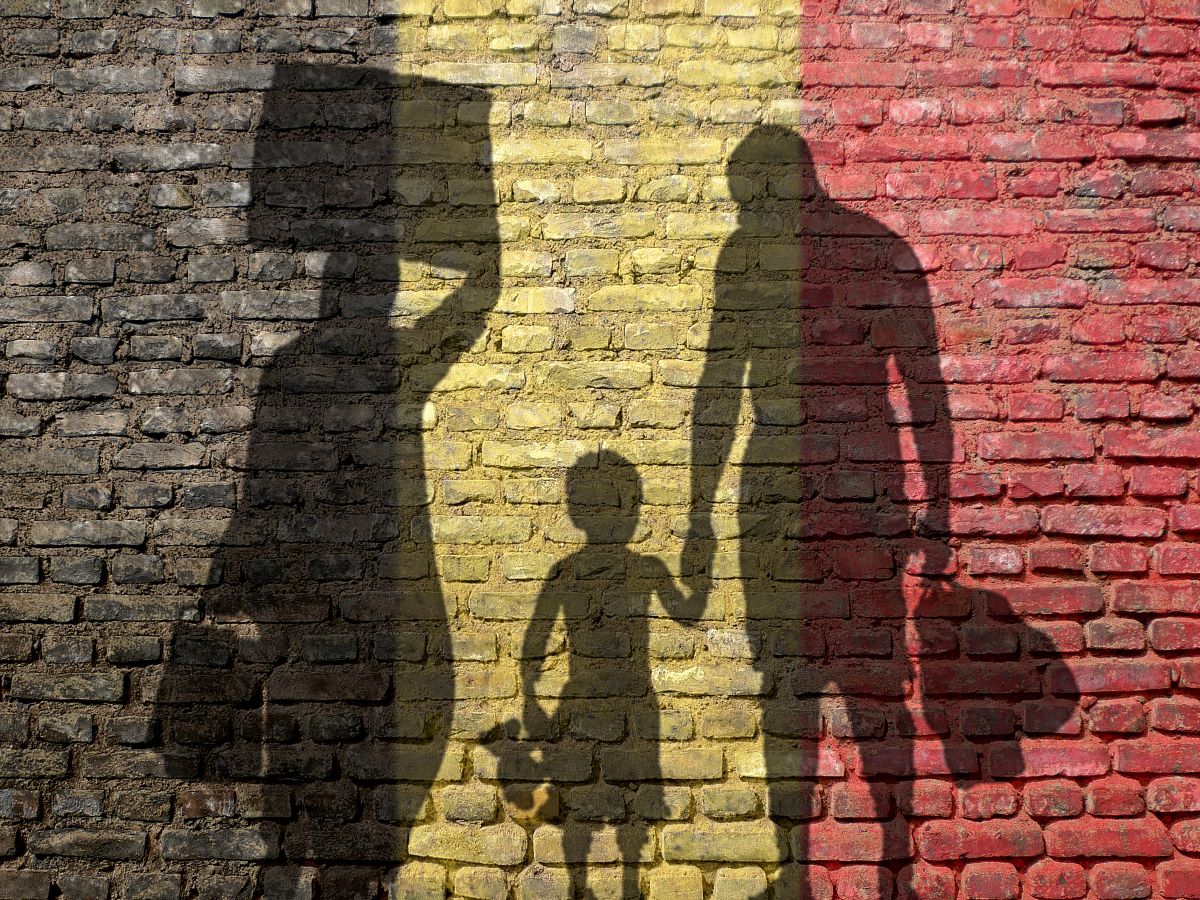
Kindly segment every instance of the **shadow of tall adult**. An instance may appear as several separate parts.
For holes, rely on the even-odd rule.
[[[951,812],[914,793],[918,778],[959,787],[1026,774],[1017,724],[1023,713],[1028,733],[1056,735],[1077,723],[1073,703],[1048,700],[1045,669],[1058,652],[1051,636],[1021,621],[1003,593],[981,589],[958,577],[948,494],[950,466],[964,462],[963,446],[954,432],[928,284],[913,248],[882,223],[833,201],[821,187],[807,142],[789,128],[758,127],[739,143],[728,163],[729,188],[739,205],[738,228],[721,250],[715,275],[715,299],[702,376],[695,394],[689,525],[682,572],[695,600],[727,588],[711,576],[719,539],[736,540],[746,621],[762,683],[762,735],[768,810],[777,843],[776,897],[829,899],[833,887],[821,864],[832,863],[844,895],[891,897],[896,877],[914,861],[914,834]],[[745,390],[752,401],[750,432],[740,460],[733,455]],[[1016,819],[1026,847],[1041,846],[1040,829],[1030,818]],[[1071,693],[1069,671],[1056,674],[1057,693]],[[957,861],[977,851],[964,846],[944,859]],[[972,534],[971,526],[955,520],[955,538]]]
[[[167,773],[194,783],[161,841],[166,860],[240,859],[251,876],[253,896],[307,896],[314,887],[323,897],[368,897],[407,855],[407,826],[427,813],[431,783],[459,763],[445,756],[455,690],[448,641],[449,608],[440,588],[427,511],[433,490],[428,471],[461,465],[452,447],[426,444],[426,399],[464,352],[480,339],[498,294],[498,233],[488,131],[489,95],[484,90],[358,66],[280,66],[262,100],[261,120],[246,153],[234,165],[247,171],[249,247],[241,284],[220,294],[230,333],[248,332],[247,347],[210,337],[211,355],[231,365],[249,394],[249,439],[229,439],[227,462],[239,475],[227,510],[188,512],[196,517],[224,515],[199,622],[176,627],[152,701],[158,708]]]

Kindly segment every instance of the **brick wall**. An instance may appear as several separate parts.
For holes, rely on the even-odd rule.
[[[1200,685],[1195,493],[1193,255],[1197,5],[1177,0],[847,0],[843,3],[703,0],[0,0],[4,379],[0,411],[0,897],[455,897],[870,898],[1200,898]]]

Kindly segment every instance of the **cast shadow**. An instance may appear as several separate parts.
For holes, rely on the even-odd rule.
[[[929,285],[914,249],[883,223],[832,200],[820,184],[808,143],[789,128],[757,127],[737,146],[728,163],[729,188],[739,204],[738,229],[723,246],[715,276],[715,304],[701,382],[695,394],[689,530],[683,558],[684,578],[697,602],[726,587],[712,577],[718,516],[733,519],[745,598],[745,619],[764,686],[761,707],[768,815],[777,827],[776,897],[828,899],[832,888],[823,863],[864,868],[837,876],[858,880],[844,889],[887,898],[914,858],[913,832],[923,823],[951,814],[913,792],[937,781],[959,786],[1023,772],[1016,714],[1032,704],[1039,734],[1073,728],[1075,704],[1047,698],[1045,669],[1058,654],[1053,638],[1015,614],[1003,593],[981,589],[959,576],[953,547],[973,531],[950,513],[950,469],[965,462],[944,382]],[[753,422],[733,490],[721,488],[739,425],[743,389],[751,394]],[[1059,679],[1057,693],[1074,693]]]
[[[304,65],[277,69],[249,148],[234,164],[246,171],[250,247],[238,283],[220,294],[227,339],[209,338],[214,366],[225,365],[246,388],[245,433],[227,439],[227,463],[237,472],[236,495],[223,508],[186,510],[162,539],[198,543],[207,536],[216,547],[198,623],[178,625],[169,644],[161,678],[146,691],[159,716],[164,773],[217,800],[223,819],[181,803],[164,835],[162,854],[170,862],[230,858],[243,862],[255,896],[369,897],[406,857],[409,824],[427,815],[432,782],[455,775],[462,761],[446,754],[455,691],[447,623],[454,614],[440,588],[428,516],[432,470],[463,467],[453,446],[426,443],[428,397],[455,362],[485,334],[484,318],[499,296],[498,231],[488,128],[489,92],[360,66]]]
[[[515,800],[523,795],[521,781],[539,781],[547,775],[535,756],[539,741],[563,739],[556,751],[575,755],[582,778],[591,776],[595,743],[621,743],[600,753],[601,780],[584,785],[559,784],[567,799],[568,815],[560,828],[559,861],[570,868],[579,897],[597,897],[591,864],[620,864],[619,897],[642,897],[638,866],[655,859],[654,819],[663,805],[660,757],[660,705],[651,684],[649,614],[655,596],[670,615],[688,618],[687,603],[661,558],[640,553],[633,547],[646,536],[639,526],[643,484],[634,465],[614,451],[605,450],[580,457],[566,473],[565,494],[570,522],[583,533],[586,544],[558,562],[537,599],[519,651],[523,703],[522,720],[505,723],[507,736],[523,740],[487,745],[498,760],[497,774]],[[542,702],[557,703],[551,714]],[[613,895],[611,884],[600,895]]]

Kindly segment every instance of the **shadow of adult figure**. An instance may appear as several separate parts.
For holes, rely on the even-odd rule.
[[[621,863],[620,897],[640,898],[639,863],[653,860],[652,823],[637,810],[661,808],[660,705],[650,684],[649,609],[655,595],[671,615],[690,619],[689,606],[660,558],[639,553],[631,545],[645,539],[645,527],[639,527],[643,484],[634,465],[611,449],[582,456],[567,472],[565,490],[569,519],[585,536],[586,544],[560,561],[538,597],[520,649],[523,706],[522,721],[506,723],[508,734],[550,739],[560,734],[592,735],[606,731],[608,740],[625,736],[618,750],[606,753],[605,781],[568,793],[568,817],[561,834],[561,859],[572,868],[579,897],[597,896],[589,886],[589,863]],[[509,784],[536,774],[536,763],[511,744],[499,744],[499,777]],[[624,806],[623,787],[630,781],[638,783],[638,809],[628,816],[610,811],[599,816],[593,807]],[[617,820],[615,846],[595,846],[606,819]],[[557,708],[549,713],[542,701],[557,701]],[[591,757],[590,746],[579,751]]]
[[[828,898],[833,888],[820,863],[835,863],[836,877],[853,881],[838,892],[890,898],[896,874],[914,860],[914,834],[925,819],[951,815],[913,792],[918,778],[957,785],[1023,773],[1013,714],[1031,704],[1039,732],[1070,731],[1077,722],[1072,704],[1046,701],[1043,671],[1057,652],[1052,637],[1020,621],[1003,593],[983,590],[958,576],[953,539],[972,531],[950,515],[949,468],[965,459],[952,423],[929,288],[914,250],[883,223],[831,200],[820,183],[807,142],[788,128],[759,126],[738,144],[728,163],[729,188],[739,205],[738,229],[724,245],[717,264],[714,307],[701,380],[695,394],[689,528],[681,564],[695,603],[719,588],[711,570],[720,538],[736,538],[746,621],[762,682],[762,726],[768,814],[776,826],[777,859],[793,861],[776,872],[776,896]],[[744,391],[749,391],[752,419],[741,460],[732,459]],[[991,708],[1011,722],[990,732],[972,725]]]
[[[432,470],[459,466],[453,446],[427,443],[426,399],[455,363],[485,332],[484,316],[498,298],[498,234],[488,132],[488,92],[362,66],[311,65],[276,68],[252,142],[233,164],[247,171],[249,247],[239,283],[220,294],[228,332],[250,334],[240,356],[237,339],[207,338],[206,343],[248,389],[248,435],[228,439],[226,461],[239,474],[203,594],[203,619],[176,628],[152,702],[158,706],[167,771],[195,785],[163,836],[165,860],[235,859],[245,862],[255,896],[306,896],[316,882],[321,897],[370,897],[407,854],[407,825],[427,814],[430,785],[454,760],[445,757],[455,691],[447,625],[455,610],[441,592],[428,520]],[[237,827],[214,831],[208,803],[228,814],[236,801]]]

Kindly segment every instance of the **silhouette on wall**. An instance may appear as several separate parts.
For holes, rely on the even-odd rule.
[[[229,462],[240,472],[235,503],[226,513],[200,623],[177,628],[152,699],[160,712],[165,769],[216,794],[237,792],[242,827],[234,855],[256,870],[257,890],[274,897],[308,889],[314,868],[323,897],[369,896],[406,855],[408,823],[424,814],[430,786],[444,766],[455,680],[447,644],[447,608],[440,590],[427,513],[431,470],[455,465],[449,449],[424,442],[423,402],[463,352],[479,338],[498,291],[498,236],[490,166],[487,91],[362,67],[313,65],[280,68],[262,99],[261,121],[243,160],[249,185],[249,254],[237,288],[221,294],[229,331],[249,331],[248,345],[227,355],[253,403],[248,438],[228,440]],[[177,816],[176,831],[211,826]]]
[[[913,248],[881,223],[834,201],[822,190],[807,143],[789,128],[759,126],[740,142],[727,164],[730,189],[739,204],[738,228],[721,250],[715,277],[715,303],[702,377],[695,394],[689,532],[683,553],[684,578],[694,603],[732,587],[712,577],[718,533],[736,535],[746,622],[762,684],[761,706],[768,813],[777,827],[778,858],[795,862],[777,872],[776,896],[827,898],[828,878],[813,875],[807,864],[865,865],[854,874],[864,895],[890,897],[894,878],[913,857],[911,831],[931,814],[912,793],[915,776],[960,783],[1019,774],[1022,764],[1014,723],[1026,700],[1035,708],[1026,732],[1051,733],[1072,722],[1073,704],[1045,698],[1044,671],[1056,653],[1049,637],[1018,619],[1002,594],[963,583],[955,569],[948,495],[949,465],[963,461],[942,378],[930,292]],[[753,420],[742,458],[733,455],[744,389],[751,395]],[[841,784],[869,801],[830,810],[831,787]],[[1059,693],[1072,693],[1065,670],[1055,677]],[[850,744],[848,766],[835,749]]]
[[[654,861],[653,814],[662,807],[659,756],[660,707],[650,684],[648,613],[654,595],[671,615],[690,619],[689,606],[660,558],[641,554],[629,545],[643,539],[638,527],[643,485],[635,467],[618,453],[606,450],[581,457],[567,473],[565,494],[571,523],[586,535],[586,545],[560,561],[538,597],[521,646],[523,720],[506,723],[507,734],[538,740],[603,736],[610,742],[624,736],[603,775],[610,780],[575,789],[593,798],[575,803],[561,833],[562,860],[573,868],[579,897],[596,895],[588,886],[588,861],[621,862],[621,897],[639,898],[639,863]],[[490,746],[499,758],[499,778],[508,785],[537,776],[539,767],[526,746],[503,743]],[[615,861],[610,846],[593,849],[606,821],[616,820]],[[614,809],[625,806],[624,789],[637,781],[637,801],[626,817]],[[553,717],[543,706],[543,699],[558,703]],[[581,760],[592,759],[591,750],[576,748]],[[563,627],[566,641],[554,640]]]

